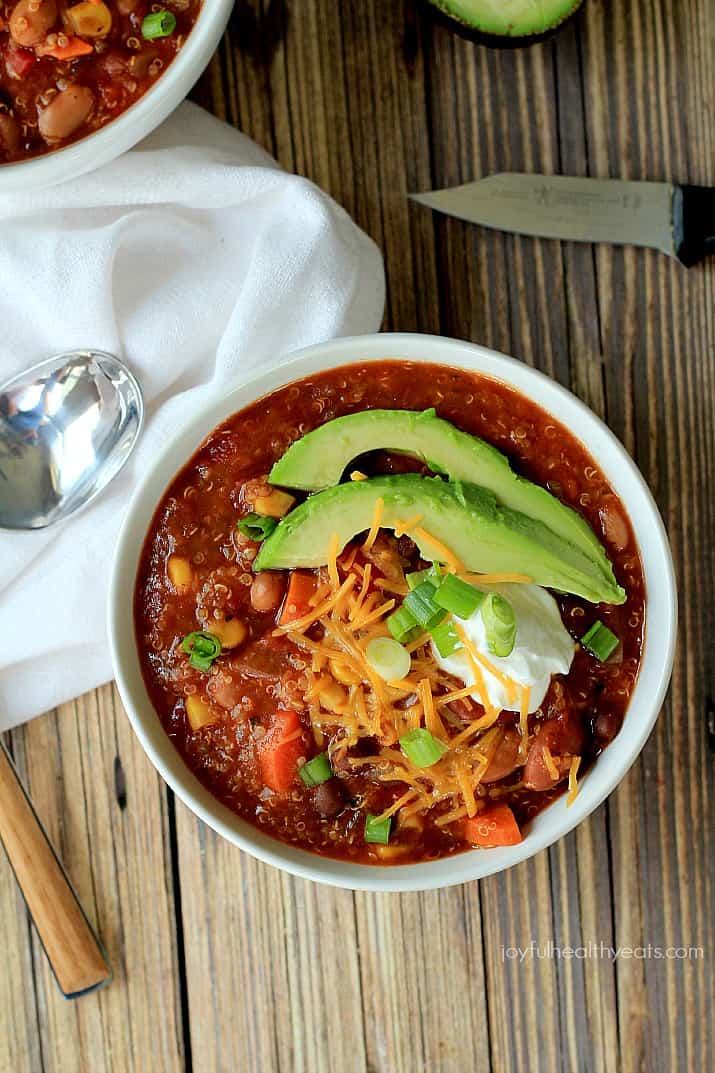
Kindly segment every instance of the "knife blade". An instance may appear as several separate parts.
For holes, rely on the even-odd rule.
[[[524,235],[569,241],[605,243],[653,248],[675,258],[688,267],[715,251],[715,189],[659,182],[617,180],[516,173],[500,173],[459,186],[410,195],[411,199],[437,211],[487,227]]]

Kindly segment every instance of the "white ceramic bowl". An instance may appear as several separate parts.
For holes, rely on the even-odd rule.
[[[186,96],[207,65],[227,25],[235,0],[203,0],[203,5],[198,18],[184,45],[173,61],[149,91],[117,118],[99,130],[65,147],[42,156],[15,163],[0,165],[0,195],[20,191],[36,190],[78,177],[107,163],[135,145],[163,122]]]
[[[386,891],[408,891],[443,887],[491,875],[534,855],[571,830],[597,807],[625,775],[646,742],[661,707],[671,674],[676,628],[676,594],[672,562],[666,534],[651,494],[629,455],[607,427],[578,399],[542,374],[513,359],[475,345],[433,336],[410,334],[383,334],[332,341],[303,350],[267,371],[252,376],[202,409],[166,448],[143,477],[130,505],[117,547],[110,589],[109,632],[117,683],[133,727],[152,762],[179,797],[214,830],[254,856],[297,875],[341,887]],[[531,822],[523,842],[515,847],[470,851],[439,861],[401,866],[369,866],[329,859],[280,843],[220,805],[188,769],[164,731],[144,687],[135,640],[132,608],[134,584],[141,548],[156,507],[171,480],[215,426],[266,393],[302,377],[348,363],[374,361],[389,358],[438,363],[484,373],[509,384],[548,411],[584,443],[627,508],[641,553],[647,590],[646,637],[640,673],[623,726],[617,738],[582,779],[575,803],[567,810],[564,795]]]

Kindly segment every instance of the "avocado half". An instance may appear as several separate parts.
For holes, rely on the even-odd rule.
[[[578,10],[584,0],[427,0],[452,26],[469,35],[483,39],[485,43],[515,45],[532,43],[555,31]]]
[[[343,483],[316,493],[285,516],[262,544],[254,565],[254,570],[312,568],[327,564],[332,541],[337,537],[339,553],[354,536],[370,528],[380,505],[380,527],[394,529],[413,519],[406,529],[427,561],[444,561],[445,548],[462,562],[467,570],[483,573],[516,573],[528,576],[538,585],[577,595],[590,602],[618,604],[625,601],[625,593],[615,581],[609,582],[590,557],[560,538],[541,522],[497,503],[494,494],[473,485],[410,474]]]

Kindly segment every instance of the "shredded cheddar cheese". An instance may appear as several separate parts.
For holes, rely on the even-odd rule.
[[[554,761],[552,753],[547,745],[543,745],[542,750],[542,757],[547,770],[552,779],[559,779],[559,771]]]
[[[368,479],[366,474],[358,470],[355,470],[350,473],[350,481],[363,481]]]
[[[567,805],[569,808],[574,802],[578,794],[579,790],[577,779],[577,774],[579,769],[581,758],[580,756],[574,756],[571,760],[569,771]]]
[[[520,711],[519,730],[521,737],[519,751],[521,760],[525,758],[528,741],[528,714],[530,703],[530,687],[521,685],[520,690]]]
[[[372,547],[376,539],[380,529],[384,512],[384,501],[382,497],[378,497],[376,500],[371,526],[366,539],[362,547],[363,552],[369,551]]]
[[[334,591],[338,589],[340,584],[337,563],[337,558],[339,550],[340,539],[338,533],[333,533],[330,540],[328,555],[328,562],[327,566],[330,583]]]
[[[386,577],[382,555],[367,563],[363,557],[374,545],[384,517],[384,502],[378,499],[363,547],[354,546],[339,558],[340,534],[332,534],[326,568],[321,568],[308,614],[275,630],[274,635],[287,636],[305,654],[303,694],[316,744],[322,748],[327,740],[332,759],[357,770],[369,769],[371,776],[389,786],[400,782],[404,789],[379,818],[399,815],[398,823],[422,823],[419,815],[438,807],[438,826],[477,815],[492,793],[480,785],[506,732],[497,724],[499,709],[490,703],[484,674],[492,674],[504,687],[510,701],[519,698],[523,723],[530,693],[480,653],[457,621],[455,626],[471,668],[474,684],[456,689],[454,678],[442,669],[432,655],[430,635],[426,632],[405,646],[411,660],[410,672],[398,680],[384,681],[367,661],[366,650],[372,638],[391,636],[386,620],[408,588],[399,556],[394,552],[395,567]],[[400,747],[400,738],[410,730],[423,727],[448,747],[439,761],[426,768],[417,768]],[[420,526],[421,515],[399,521],[394,527],[397,536],[409,531],[455,574],[464,568],[452,551]],[[351,748],[366,737],[377,743],[369,756],[354,756]],[[449,708],[451,701],[467,701],[460,710]],[[577,765],[569,779],[575,786]],[[522,575],[502,575],[512,581]]]
[[[414,534],[421,542],[430,544],[437,554],[437,558],[446,564],[449,570],[454,573],[458,573],[464,570],[464,566],[452,551],[441,542],[422,527],[415,527]]]
[[[422,515],[417,514],[405,520],[395,520],[394,527],[395,536],[399,538],[419,524],[422,519]]]
[[[307,615],[302,618],[279,627],[273,631],[273,636],[280,636],[287,633],[293,633],[305,630],[339,603],[354,587],[356,579],[354,574],[349,574],[337,592]]]

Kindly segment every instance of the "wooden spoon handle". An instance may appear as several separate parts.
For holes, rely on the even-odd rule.
[[[110,981],[111,971],[99,941],[86,918],[76,895],[21,782],[5,746],[0,741],[0,836],[60,989],[67,998],[77,997]]]

